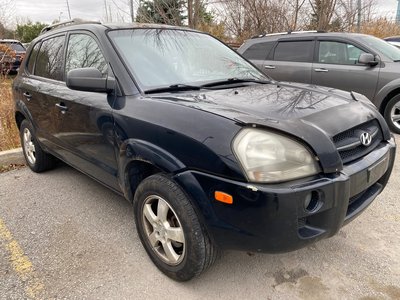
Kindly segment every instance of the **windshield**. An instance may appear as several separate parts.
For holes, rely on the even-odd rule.
[[[132,30],[118,30],[109,32],[110,38],[135,78],[144,90],[180,84],[199,85],[215,81],[231,79],[245,79],[264,80],[268,78],[246,61],[235,52],[217,40],[205,34],[182,30],[160,29],[134,29]]]
[[[399,61],[400,59],[400,49],[392,45],[381,39],[371,36],[362,36],[361,39],[364,42],[372,48],[378,52],[382,53],[384,55],[388,58],[394,61]]]

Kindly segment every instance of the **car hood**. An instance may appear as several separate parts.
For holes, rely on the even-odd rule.
[[[275,83],[271,84],[252,84],[245,87],[185,93],[153,95],[152,99],[156,98],[208,112],[231,119],[244,126],[256,126],[272,128],[301,139],[317,153],[326,172],[338,172],[338,164],[341,160],[335,146],[332,141],[333,136],[372,119],[377,119],[381,123],[384,139],[390,139],[390,133],[385,122],[372,103],[365,97],[359,94],[346,92],[338,90],[302,84]]]
[[[260,85],[256,84],[238,88],[211,90],[203,92],[179,93],[173,95],[167,94],[158,95],[153,97],[201,110],[244,123],[264,124],[307,123],[313,123],[331,136],[351,127],[352,124],[359,124],[374,118],[376,113],[374,105],[365,96],[355,93],[351,93],[335,89],[311,85],[288,83],[276,83]]]

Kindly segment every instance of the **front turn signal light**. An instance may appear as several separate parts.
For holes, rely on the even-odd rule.
[[[217,201],[227,204],[233,204],[233,197],[230,195],[226,193],[219,191],[215,191],[214,196]]]

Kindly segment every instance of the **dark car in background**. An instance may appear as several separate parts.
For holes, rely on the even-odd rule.
[[[350,33],[328,33],[314,31],[316,32],[304,32],[282,33],[258,36],[248,40],[239,48],[238,52],[258,66],[261,71],[275,79],[281,81],[298,82],[335,88],[348,91],[353,91],[364,95],[373,102],[384,117],[390,128],[393,132],[400,133],[400,49],[397,48],[382,40],[369,35]]]
[[[221,248],[274,253],[295,250],[336,234],[342,226],[354,219],[379,195],[386,185],[392,170],[396,146],[384,119],[366,97],[359,94],[301,84],[289,84],[272,81],[234,51],[210,35],[185,28],[158,25],[132,24],[121,25],[71,22],[49,27],[31,44],[27,57],[13,83],[16,122],[20,132],[22,147],[28,165],[35,173],[54,168],[56,157],[100,182],[133,203],[136,226],[141,241],[150,258],[161,271],[175,280],[189,280],[211,266]]]
[[[394,37],[390,37],[384,38],[384,40],[393,45],[399,48],[400,48],[400,36],[392,36]]]
[[[16,74],[26,53],[26,49],[20,41],[11,39],[0,39],[0,45],[2,44],[7,46],[13,53],[4,53],[0,51],[0,58],[2,58],[2,64],[6,67],[1,70],[9,74]]]

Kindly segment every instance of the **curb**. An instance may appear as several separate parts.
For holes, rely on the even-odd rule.
[[[13,149],[5,151],[1,151],[0,154],[0,166],[7,166],[11,164],[25,164],[25,161],[24,156],[22,150],[22,148],[15,148],[17,149]]]

